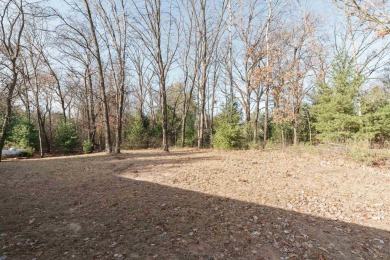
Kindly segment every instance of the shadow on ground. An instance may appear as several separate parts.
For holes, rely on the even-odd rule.
[[[0,258],[5,259],[99,259],[266,259],[360,259],[373,259],[377,258],[390,259],[390,232],[338,221],[329,220],[286,210],[188,191],[152,183],[118,177],[118,173],[130,168],[138,169],[137,160],[144,160],[144,168],[153,167],[163,164],[181,164],[209,158],[201,156],[191,158],[190,152],[177,153],[175,158],[161,153],[133,153],[116,156],[101,155],[90,157],[61,158],[46,160],[24,161],[11,161],[0,164]]]

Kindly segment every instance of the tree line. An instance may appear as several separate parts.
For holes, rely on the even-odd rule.
[[[108,153],[120,153],[121,148],[138,148],[159,147],[168,152],[170,146],[216,147],[223,149],[265,147],[276,143],[284,145],[300,143],[367,141],[371,147],[375,144],[385,145],[390,136],[389,78],[388,74],[389,56],[389,4],[384,1],[362,1],[334,0],[334,6],[340,9],[338,26],[332,27],[327,24],[329,17],[314,11],[303,1],[257,0],[168,0],[90,0],[58,2],[61,6],[49,6],[47,2],[20,0],[0,0],[0,19],[0,117],[1,128],[0,148],[13,146],[39,152],[42,158],[46,153],[61,152],[104,150]]]

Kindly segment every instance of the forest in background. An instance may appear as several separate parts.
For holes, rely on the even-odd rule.
[[[390,88],[389,63],[390,5],[386,0],[333,1],[337,16],[314,11],[303,1],[255,0],[188,0],[176,1],[146,0],[142,1],[104,0],[63,1],[60,9],[45,1],[0,0],[0,121],[1,125],[0,148],[16,147],[26,149],[30,154],[65,153],[83,150],[85,153],[104,150],[108,153],[120,153],[120,149],[161,147],[167,152],[170,146],[213,147],[221,149],[261,148],[302,143],[363,143],[368,147],[388,147],[390,135]],[[330,28],[331,19],[337,19],[337,26]]]

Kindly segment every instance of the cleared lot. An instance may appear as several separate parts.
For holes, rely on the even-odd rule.
[[[98,154],[36,160],[12,160],[0,164],[0,257],[24,259],[68,259],[73,257],[77,259],[111,258],[136,259],[277,259],[283,258],[296,259],[333,259],[390,258],[390,174],[326,155],[275,151],[271,152],[245,151],[229,152],[186,150],[175,150],[168,154],[155,150],[140,151],[129,151],[117,156]]]

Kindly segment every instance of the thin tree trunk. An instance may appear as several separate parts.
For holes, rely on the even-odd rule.
[[[267,85],[266,89],[265,98],[265,103],[264,120],[264,127],[263,144],[263,148],[264,150],[267,142],[268,126],[268,116],[269,111],[268,107],[269,99],[269,88]]]
[[[306,111],[307,115],[307,118],[309,130],[309,139],[311,146],[312,144],[312,133],[310,119],[310,115],[308,111]]]
[[[206,115],[205,107],[206,109],[206,74],[205,72],[202,76],[202,84],[200,92],[201,96],[200,113],[200,120],[199,131],[198,148],[204,148],[204,136]]]
[[[87,128],[88,132],[87,137],[88,135],[88,140],[90,140],[91,126],[91,118],[89,105],[89,89],[87,81],[88,81],[87,76],[88,78],[88,71],[86,67],[84,74],[84,91],[85,99],[84,97],[85,107],[85,113],[83,109],[83,117],[87,116]]]
[[[294,123],[293,128],[293,136],[294,134],[293,143],[294,145],[298,145],[298,133],[296,123]]]
[[[188,98],[187,97],[186,88],[188,80],[188,74],[187,74],[184,81],[184,98],[182,111],[181,126],[181,141],[180,145],[183,149],[185,142],[185,133],[186,129],[187,113],[188,111],[187,106],[189,106],[190,105],[186,104],[190,102],[190,100],[187,101]],[[187,71],[186,73],[188,73]]]
[[[218,78],[217,63],[215,63],[214,70],[213,80],[212,97],[212,102],[211,109],[210,114],[211,112],[210,125],[210,142],[212,145],[213,140],[213,136],[214,120],[215,101],[215,95],[217,84]]]
[[[51,151],[51,147],[50,140],[47,133],[45,126],[46,118],[45,120],[46,116],[47,115],[44,115],[44,119],[42,119],[42,124],[43,136],[45,141],[46,149],[46,153],[50,153]]]
[[[120,94],[118,111],[117,120],[116,138],[115,153],[119,154],[120,152],[120,148],[122,141],[122,137],[123,119],[123,109],[124,95],[122,94]]]
[[[96,125],[96,117],[94,109],[95,104],[94,103],[94,96],[93,89],[92,78],[89,66],[88,68],[88,75],[87,73],[89,92],[89,103],[90,101],[89,108],[89,112],[91,120],[91,132],[89,132],[89,139],[92,143],[93,148],[95,145]]]
[[[183,108],[183,112],[181,126],[181,144],[180,144],[182,148],[184,147],[185,143],[185,135],[186,127],[187,115],[186,111],[187,113],[186,105],[186,101],[184,101]]]
[[[2,150],[4,147],[6,136],[8,133],[10,121],[12,110],[12,101],[13,93],[15,89],[17,80],[16,64],[16,60],[13,60],[12,64],[15,69],[14,71],[12,80],[8,87],[8,94],[6,100],[6,104],[7,110],[6,108],[6,113],[3,119],[2,132],[0,139],[0,162],[1,160],[2,154]]]
[[[35,82],[36,86],[35,87],[35,98],[36,106],[37,112],[36,110],[37,116],[38,127],[39,141],[40,157],[43,158],[45,154],[44,152],[43,145],[43,132],[42,125],[41,112],[39,106],[39,97],[38,99],[39,92],[39,88],[37,82]]]
[[[165,84],[165,78],[163,78],[161,83],[160,85],[161,89],[162,105],[162,115],[163,123],[162,121],[163,127],[163,150],[168,152],[169,151],[168,144],[168,137],[167,128],[168,124],[167,107],[166,87]]]
[[[250,92],[248,89],[246,105],[245,107],[246,123],[246,141],[247,143],[251,141],[250,132],[251,119],[250,104],[251,103],[250,98]]]
[[[296,118],[294,118],[293,127],[293,145],[298,145],[299,141],[298,130],[298,123]]]
[[[258,89],[256,93],[256,105],[255,110],[254,127],[254,142],[257,143],[258,143],[258,125],[260,113],[260,106],[261,98],[263,93],[263,89],[261,88],[262,89]]]
[[[263,146],[264,150],[267,142],[268,126],[268,118],[269,108],[268,109],[269,96],[270,87],[269,80],[269,67],[270,63],[269,40],[269,29],[271,18],[272,12],[272,8],[271,1],[273,0],[268,0],[268,17],[266,27],[265,38],[266,36],[266,57],[267,55],[266,64],[267,69],[266,72],[266,87],[265,106],[264,127]]]

